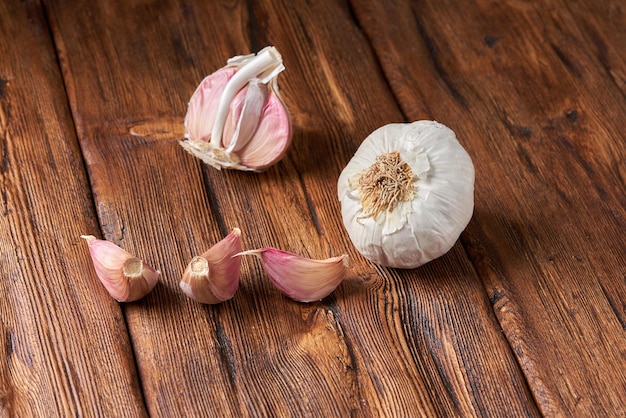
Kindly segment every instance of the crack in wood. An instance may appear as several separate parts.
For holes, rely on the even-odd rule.
[[[607,290],[603,284],[599,281],[599,285],[613,312],[624,330],[626,332],[626,317],[624,313],[626,312],[626,307],[622,306],[622,311],[619,307],[619,302],[615,300],[615,299]],[[626,283],[626,274],[623,278],[624,283]]]
[[[597,55],[596,56],[601,66],[614,84],[622,94],[624,96],[626,96],[626,91],[624,87],[626,84],[626,80],[615,73],[609,58],[609,49],[606,43],[597,29],[586,23],[583,25],[597,51]]]
[[[9,155],[9,143],[10,139],[8,131],[9,122],[11,113],[9,105],[3,106],[4,99],[0,103],[0,139],[2,142],[0,150],[2,154],[0,158],[0,179],[2,183],[2,215],[6,216],[13,212],[11,207],[10,207],[6,176],[10,162]],[[6,85],[6,80],[0,79],[4,81],[4,84],[0,82],[0,100],[3,99],[3,96]]]
[[[4,353],[1,353],[5,359],[0,366],[0,379],[2,379],[2,384],[0,384],[0,415],[5,416],[14,416],[14,412],[15,386],[12,380],[11,375],[14,352],[14,335],[12,331],[8,329],[5,329]]]
[[[229,381],[232,389],[235,393],[237,390],[237,373],[235,365],[235,361],[232,348],[232,345],[221,323],[216,320],[215,323],[215,333],[218,344],[218,351],[223,363],[226,367]]]
[[[8,84],[8,80],[5,78],[0,78],[0,99],[2,99],[5,97],[6,93],[6,88]]]
[[[248,19],[247,26],[248,42],[250,43],[251,51],[258,51],[268,44],[268,43],[264,36],[266,32],[266,28],[263,28],[260,22],[265,22],[268,20],[265,16],[261,19],[258,19],[255,14],[255,7],[256,2],[247,0]]]
[[[318,235],[320,237],[324,235],[324,233],[318,218],[316,210],[303,178],[300,172],[297,172],[298,178],[306,202],[307,208],[311,217],[311,219],[314,225]]]
[[[356,406],[353,410],[358,412],[358,406],[364,398],[362,395],[358,377],[359,373],[358,363],[355,352],[355,349],[349,335],[342,331],[343,329],[341,315],[341,311],[338,305],[335,297],[331,295],[327,307],[337,325],[337,329],[341,332],[341,340],[344,344],[349,362],[345,363],[344,364],[346,374],[353,389],[350,393],[357,397]]]
[[[582,78],[583,75],[582,72],[574,62],[574,61],[567,57],[564,51],[557,46],[553,44],[551,44],[552,49],[560,60],[571,74],[578,78]]]
[[[487,35],[484,37],[484,41],[486,45],[490,48],[494,48],[501,38],[501,36],[495,35]]]
[[[412,8],[415,25],[424,43],[429,54],[434,67],[443,84],[448,90],[452,96],[463,108],[468,109],[468,103],[464,96],[459,91],[451,80],[441,61],[439,51],[436,45],[426,31],[419,17]]]

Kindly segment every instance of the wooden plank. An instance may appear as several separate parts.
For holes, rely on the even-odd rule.
[[[479,2],[423,1],[410,5],[397,3],[391,8],[375,2],[353,2],[355,12],[373,45],[396,96],[408,118],[435,118],[455,129],[477,163],[476,213],[463,240],[484,282],[498,319],[522,367],[539,407],[544,415],[589,416],[617,416],[625,414],[626,392],[624,321],[626,301],[626,245],[621,232],[626,229],[625,150],[622,132],[626,118],[624,89],[625,17],[618,3],[580,0],[575,2]]]
[[[131,336],[148,411],[155,416],[205,415],[218,416],[229,410],[236,415],[239,407],[232,387],[228,359],[229,346],[222,330],[222,307],[205,308],[187,299],[179,290],[178,283],[187,262],[221,238],[222,231],[203,188],[200,167],[176,142],[183,137],[180,131],[188,97],[205,70],[196,68],[193,64],[199,57],[215,55],[214,66],[222,64],[210,39],[190,52],[187,38],[196,27],[205,25],[226,31],[228,7],[222,13],[198,15],[189,7],[172,3],[112,2],[83,2],[47,4],[52,29],[62,62],[71,105],[88,169],[102,229],[106,238],[141,256],[162,272],[159,284],[146,299],[122,307]],[[203,18],[202,23],[189,26],[189,19]]]
[[[405,416],[418,412],[431,416],[496,414],[511,415],[533,415],[536,411],[530,398],[489,311],[488,301],[461,248],[457,246],[447,257],[418,270],[403,271],[374,267],[353,252],[355,278],[349,284],[340,288],[333,306],[355,360],[359,389],[370,411],[379,411],[388,416]],[[283,49],[303,48],[301,40],[305,40],[305,53],[299,60],[303,68],[295,71],[299,78],[291,96],[296,115],[311,108],[301,97],[314,97],[317,109],[319,130],[327,133],[325,138],[315,131],[294,144],[294,168],[298,172],[316,221],[319,236],[332,247],[351,248],[341,224],[339,206],[336,200],[336,180],[342,167],[365,136],[377,127],[402,118],[366,42],[345,5],[298,2],[291,7],[260,7],[255,15],[262,17],[269,28],[288,27],[284,32],[273,34]],[[329,155],[329,162],[306,155]],[[307,133],[310,124],[303,124],[299,130]],[[280,218],[279,207],[273,219]],[[333,161],[333,155],[340,156],[339,161]]]
[[[617,94],[616,89],[620,89],[622,97],[626,97],[626,31],[624,27],[625,18],[623,8],[619,3],[605,2],[575,2],[567,5],[578,30],[576,36],[589,46],[582,52],[587,60],[592,62],[596,72],[602,75],[603,88]],[[601,137],[610,137],[609,141],[598,141],[598,153],[602,156],[598,160],[593,151],[594,141],[583,148],[585,152],[585,160],[596,160],[594,170],[586,170],[594,183],[597,176],[594,172],[599,170],[602,175],[602,182],[610,184],[607,190],[602,190],[602,185],[596,185],[598,195],[604,200],[604,195],[608,193],[617,200],[606,206],[609,215],[619,221],[624,219],[620,212],[615,212],[614,207],[626,208],[626,146],[619,120],[624,120],[623,107],[618,107],[624,102],[617,97],[612,100],[619,106],[614,109],[611,102],[605,103],[602,92],[592,87],[596,103],[602,106],[598,110],[599,115],[604,114],[606,119],[619,118],[610,126],[601,126]],[[621,272],[622,280],[602,280],[600,284],[606,297],[622,326],[626,331],[626,270],[622,261],[622,269],[612,269],[613,261],[606,263],[605,258],[612,258],[613,254],[624,254],[624,238],[616,230],[611,231],[607,228],[608,233],[616,239],[610,241],[614,248],[606,254],[602,251],[593,254],[595,264],[605,267],[595,273],[601,277],[613,277]],[[599,125],[605,125],[601,119]]]
[[[151,259],[164,272],[161,284],[142,302],[124,305],[148,409],[154,415],[172,416],[190,414],[283,416],[288,415],[538,415],[516,360],[500,330],[478,277],[459,244],[447,257],[417,271],[395,271],[369,265],[353,251],[341,224],[335,186],[339,172],[363,138],[374,128],[402,117],[366,41],[354,23],[345,4],[293,2],[246,5],[128,1],[48,3],[53,33],[61,56],[71,104],[105,236]],[[219,172],[203,166],[177,145],[187,100],[202,77],[222,66],[227,57],[257,50],[274,43],[283,54],[288,71],[281,78],[281,90],[293,114],[295,131],[294,146],[283,162],[264,173]],[[221,238],[233,225],[243,229],[244,248],[274,246],[320,259],[348,251],[354,260],[349,279],[324,303],[299,304],[282,297],[268,282],[255,259],[245,260],[241,286],[234,299],[219,306],[202,306],[186,299],[178,289],[178,279],[190,258]]]
[[[145,410],[130,343],[119,305],[111,299],[92,272],[91,261],[79,234],[87,232],[98,233],[98,224],[55,53],[41,6],[35,2],[0,2],[0,229],[0,357],[0,416],[113,416],[122,411],[125,416],[145,416]]]

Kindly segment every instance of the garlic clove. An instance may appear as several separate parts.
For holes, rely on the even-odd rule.
[[[194,93],[188,105],[188,110],[184,121],[185,131],[185,138],[195,141],[209,143],[212,129],[215,122],[216,110],[218,108],[221,96],[229,80],[236,73],[236,68],[224,68],[204,78]]]
[[[260,122],[255,133],[244,148],[239,152],[240,163],[245,166],[255,171],[261,171],[270,167],[283,158],[290,146],[292,141],[292,131],[289,113],[287,111],[278,94],[271,93],[264,107]]]
[[[286,153],[291,143],[292,132],[289,114],[278,90],[277,83],[278,74],[284,70],[281,56],[274,47],[267,47],[255,54],[231,58],[226,66],[205,78],[190,99],[185,120],[185,140],[180,143],[186,150],[210,165],[218,169],[225,168],[253,171],[261,171],[278,162]]]
[[[251,250],[240,253],[242,255],[255,255],[261,259],[265,270],[272,283],[284,294],[294,300],[301,302],[310,302],[323,299],[332,293],[344,279],[349,260],[347,254],[322,260],[314,260],[274,248],[269,247],[261,249]]]
[[[224,135],[222,140],[222,144],[226,149],[227,153],[239,151],[246,146],[256,131],[260,123],[264,105],[268,94],[266,85],[262,84],[258,79],[254,79],[235,96],[231,103],[230,116],[224,128]]]
[[[141,260],[111,242],[98,239],[91,235],[80,236],[87,241],[88,246],[96,274],[110,295],[119,302],[131,302],[140,299],[149,293],[157,283],[160,272],[147,265]]]
[[[193,258],[187,266],[180,283],[181,290],[190,298],[205,304],[216,304],[231,299],[238,288],[241,260],[237,254],[242,251],[241,232],[238,228],[234,228],[232,232],[223,239],[201,255]]]

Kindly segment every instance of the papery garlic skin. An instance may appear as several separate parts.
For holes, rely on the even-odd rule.
[[[226,66],[205,78],[191,97],[185,119],[185,140],[180,143],[186,150],[210,165],[218,169],[227,168],[250,171],[262,171],[277,163],[285,154],[291,145],[292,137],[291,119],[278,88],[277,81],[278,74],[284,70],[281,56],[275,47],[266,47],[257,54],[232,57]]]
[[[232,232],[201,255],[193,258],[186,268],[180,283],[180,287],[187,296],[199,302],[207,304],[216,304],[231,299],[238,288],[239,283],[241,259],[237,254],[242,251],[241,232],[238,228],[234,228]]]
[[[435,121],[418,121],[405,124],[390,124],[377,129],[366,138],[342,172],[338,181],[338,196],[341,203],[343,222],[351,240],[359,252],[369,260],[384,266],[400,268],[415,268],[443,255],[451,249],[471,219],[474,205],[474,168],[470,157],[458,141],[453,131],[447,127]],[[380,211],[373,216],[362,204],[363,193],[358,186],[358,179],[377,161],[377,157],[398,151],[401,159],[410,167],[412,193],[407,194],[407,199],[398,199],[393,209]]]
[[[147,265],[142,261],[113,243],[105,240],[101,240],[91,235],[80,236],[87,241],[94,268],[98,277],[111,296],[119,302],[131,302],[141,299],[155,287],[161,272]]]
[[[307,302],[319,301],[331,294],[343,280],[349,264],[348,255],[343,255],[322,260],[314,260],[274,248],[268,247],[260,249],[245,251],[240,255],[255,255],[262,260],[264,269],[272,282],[283,294],[296,301]]]

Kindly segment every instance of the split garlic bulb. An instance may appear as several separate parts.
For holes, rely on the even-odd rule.
[[[180,142],[183,148],[206,163],[218,169],[226,168],[250,171],[263,171],[281,160],[290,146],[292,138],[291,118],[278,90],[277,77],[285,68],[280,54],[276,48],[269,46],[254,54],[234,57],[228,60],[227,65],[204,79],[191,97],[184,123],[185,127],[185,140]]]
[[[435,121],[419,121],[405,124],[390,124],[377,129],[366,138],[342,172],[338,181],[338,194],[341,204],[343,221],[350,238],[357,249],[367,259],[384,266],[402,268],[414,268],[433,260],[449,251],[469,222],[473,212],[474,168],[471,159],[459,142],[451,129]]]

